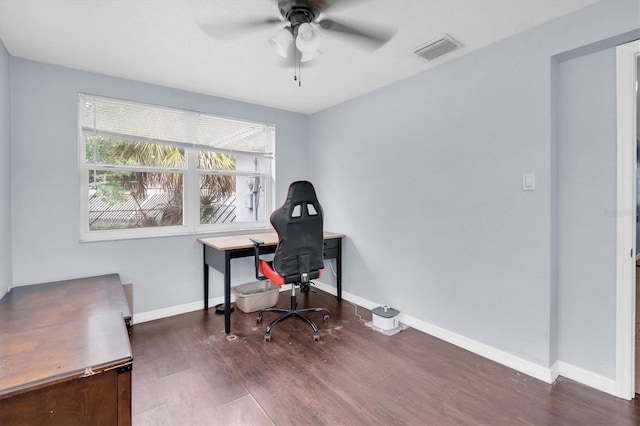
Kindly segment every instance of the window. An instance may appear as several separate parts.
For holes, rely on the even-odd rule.
[[[79,142],[81,185],[81,240],[95,240],[183,234],[259,228],[268,226],[268,214],[272,209],[274,197],[274,126],[218,117],[212,115],[80,94],[79,99]]]

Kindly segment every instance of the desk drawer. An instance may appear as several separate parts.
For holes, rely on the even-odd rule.
[[[338,257],[338,249],[326,249],[323,251],[323,255],[324,259],[334,259]]]
[[[330,239],[324,240],[324,248],[325,250],[330,249],[337,249],[339,245],[340,241],[340,239],[336,238],[332,239]]]
[[[324,259],[334,259],[338,257],[340,239],[328,239],[324,241],[323,254]]]

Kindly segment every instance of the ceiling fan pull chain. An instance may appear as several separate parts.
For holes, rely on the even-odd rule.
[[[297,51],[295,52],[294,65],[294,81],[298,81],[298,84],[300,88],[301,86],[301,74],[300,57]]]
[[[297,51],[294,50],[294,81],[297,81],[298,79],[297,73],[298,75],[297,66]]]
[[[298,84],[300,88],[301,86],[301,59],[302,53],[297,53],[296,55],[296,59],[298,70]]]

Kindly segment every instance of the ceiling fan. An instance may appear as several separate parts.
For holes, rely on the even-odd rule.
[[[389,41],[395,32],[380,28],[366,28],[352,24],[348,25],[332,19],[325,18],[319,19],[320,14],[324,12],[333,4],[337,3],[337,0],[278,0],[278,8],[282,17],[288,24],[269,40],[270,44],[279,55],[286,58],[289,46],[294,42],[296,48],[301,54],[300,62],[307,62],[316,58],[322,54],[320,50],[322,36],[318,27],[323,31],[329,31],[349,36],[355,41],[369,48],[377,49]],[[340,3],[347,3],[344,0]]]
[[[235,23],[214,27],[202,28],[211,36],[216,37],[216,33],[227,35],[235,30],[278,23],[285,25],[268,41],[277,54],[285,58],[289,56],[290,47],[295,46],[296,60],[300,62],[308,62],[318,57],[323,53],[320,49],[322,42],[322,34],[326,31],[348,38],[351,42],[369,50],[376,50],[389,41],[396,32],[387,28],[366,26],[361,24],[348,24],[319,16],[332,7],[339,9],[336,5],[342,5],[356,4],[350,0],[271,0],[276,2],[281,18],[267,18],[241,23]]]

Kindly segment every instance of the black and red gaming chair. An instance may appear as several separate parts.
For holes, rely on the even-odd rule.
[[[271,330],[274,326],[290,317],[297,317],[308,323],[312,327],[314,340],[319,340],[319,332],[315,323],[303,314],[314,312],[325,312],[323,317],[325,321],[329,319],[330,313],[326,308],[310,308],[297,310],[296,286],[299,286],[302,293],[308,293],[310,286],[311,280],[320,277],[324,268],[323,253],[323,211],[318,201],[313,185],[307,181],[295,181],[289,187],[287,197],[283,205],[271,214],[270,221],[278,236],[278,243],[272,263],[259,258],[261,241],[254,240],[256,267],[256,275],[258,279],[270,279],[275,285],[291,284],[291,309],[267,308],[258,312],[256,319],[260,323],[264,312],[275,312],[283,314],[268,325],[265,332],[265,341],[271,341]]]

